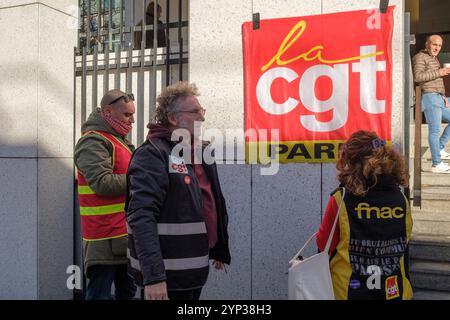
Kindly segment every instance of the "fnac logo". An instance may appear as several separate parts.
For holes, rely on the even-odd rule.
[[[398,298],[400,295],[398,283],[396,274],[395,276],[388,277],[385,282],[386,298],[386,300],[390,300],[396,298]]]
[[[404,209],[400,207],[393,207],[395,208],[387,207],[371,207],[368,203],[360,202],[356,208],[354,208],[357,213],[358,219],[370,219],[374,218],[379,219],[400,219],[404,217]]]

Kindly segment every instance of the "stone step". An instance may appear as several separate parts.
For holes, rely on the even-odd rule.
[[[412,259],[410,265],[410,276],[412,285],[414,288],[431,290],[444,291],[450,291],[450,262],[446,262],[422,260],[418,260]]]
[[[429,220],[434,219],[446,221],[450,221],[450,207],[445,207],[443,206],[441,211],[438,212],[426,210],[421,208],[412,206],[411,209],[413,218]]]
[[[439,221],[427,220],[424,220],[420,221],[415,221],[413,225],[413,233],[422,234],[427,234],[446,235],[450,235],[450,222],[448,221]]]
[[[450,208],[450,186],[437,186],[423,186],[421,193],[421,209],[424,210],[434,212],[447,212],[448,208]]]
[[[440,173],[435,173],[431,172],[431,168],[430,167],[430,171],[426,171],[422,172],[421,177],[421,182],[422,188],[427,188],[433,186],[445,186],[450,187],[450,174]]]
[[[432,186],[428,187],[422,187],[422,199],[427,200],[441,200],[449,203],[445,203],[445,205],[450,205],[450,187],[446,186]],[[450,178],[450,173],[449,176]]]
[[[413,290],[414,296],[413,295],[413,300],[450,300],[450,292],[443,291],[427,290],[419,289],[417,290]]]
[[[409,244],[409,256],[411,260],[420,260],[441,261],[445,261],[450,262],[450,235],[446,236],[440,236],[432,234],[419,234],[413,232],[411,240]]]
[[[421,204],[421,208],[428,211],[437,212],[441,212],[446,208],[450,207],[450,201],[437,200],[433,199],[423,199],[422,197]]]

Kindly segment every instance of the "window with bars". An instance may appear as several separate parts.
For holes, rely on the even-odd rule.
[[[109,51],[115,51],[119,44],[122,49],[130,46],[135,50],[141,49],[143,43],[145,48],[153,48],[155,43],[158,47],[179,47],[182,43],[186,44],[188,32],[188,0],[161,0],[157,1],[143,0],[79,0],[79,13],[78,51],[81,52],[83,48],[87,48],[87,53],[92,53],[96,45],[99,53],[105,52],[105,46],[109,46]],[[155,15],[157,23],[153,23]]]
[[[75,84],[74,102],[76,115],[76,127],[80,128],[92,110],[97,107],[104,93],[114,88],[134,94],[136,98],[136,124],[131,137],[132,141],[138,145],[143,141],[147,124],[153,117],[156,98],[162,88],[181,80],[188,81],[188,0],[79,0],[80,24],[78,35],[78,45],[74,52]]]

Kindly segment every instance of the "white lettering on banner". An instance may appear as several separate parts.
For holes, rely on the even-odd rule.
[[[270,89],[272,84],[275,79],[282,78],[290,82],[294,81],[299,76],[296,72],[288,68],[284,67],[278,67],[270,70],[266,72],[262,75],[258,81],[257,86],[257,92],[256,92],[259,105],[268,113],[272,114],[277,115],[285,114],[293,110],[298,105],[298,100],[289,97],[288,100],[281,104],[275,103],[272,98],[270,93]]]
[[[300,123],[305,129],[316,132],[324,132],[333,131],[343,127],[348,121],[349,98],[349,71],[350,63],[330,65],[325,64],[313,66],[307,69],[301,77],[299,87],[299,97],[305,108],[312,112],[318,113],[333,110],[333,118],[327,122],[318,121],[315,115],[300,115]],[[376,61],[376,45],[360,46],[361,60],[357,63],[352,63],[352,72],[360,72],[360,102],[362,110],[371,114],[385,113],[385,100],[377,100],[376,95],[377,84],[376,79],[376,73],[380,71],[386,71],[386,61]],[[256,89],[256,97],[261,108],[269,114],[280,115],[290,112],[296,108],[299,101],[291,97],[282,103],[274,102],[270,93],[272,84],[276,79],[281,78],[290,83],[300,76],[294,70],[284,67],[276,67],[263,73],[258,81]],[[320,100],[315,96],[314,88],[316,81],[323,76],[329,77],[332,82],[332,94],[327,100]]]
[[[352,64],[352,72],[360,72],[360,103],[363,110],[369,113],[374,114],[385,113],[385,100],[376,100],[376,71],[386,71],[386,61],[376,61],[375,56],[370,56],[360,60],[360,62]],[[362,55],[371,54],[376,52],[376,46],[365,46],[360,48],[360,54]]]
[[[317,65],[310,68],[305,71],[300,82],[300,97],[302,102],[306,109],[313,112],[325,112],[334,109],[333,118],[328,122],[319,122],[314,115],[307,115],[299,117],[301,124],[308,130],[318,132],[326,132],[338,129],[346,124],[348,116],[348,93],[349,73],[347,64],[337,64],[333,67],[326,65]],[[327,76],[332,80],[333,86],[333,91],[331,97],[327,100],[323,101],[316,98],[314,91],[310,88],[314,88],[316,80],[322,76]]]

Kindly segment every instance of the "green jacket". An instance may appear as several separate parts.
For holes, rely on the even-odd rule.
[[[77,168],[83,175],[96,194],[114,196],[126,193],[126,174],[113,174],[112,158],[113,146],[107,139],[99,135],[87,135],[81,137],[75,146],[74,155],[74,161]],[[90,265],[104,265],[127,264],[126,252],[127,246],[127,236],[119,238],[95,241],[83,241],[84,270],[89,277],[88,269]],[[100,114],[100,109],[98,108],[91,113],[88,119],[82,126],[82,133],[93,130],[106,132],[115,136],[129,146],[130,150],[134,151],[134,146],[123,137],[117,134],[103,119]]]

